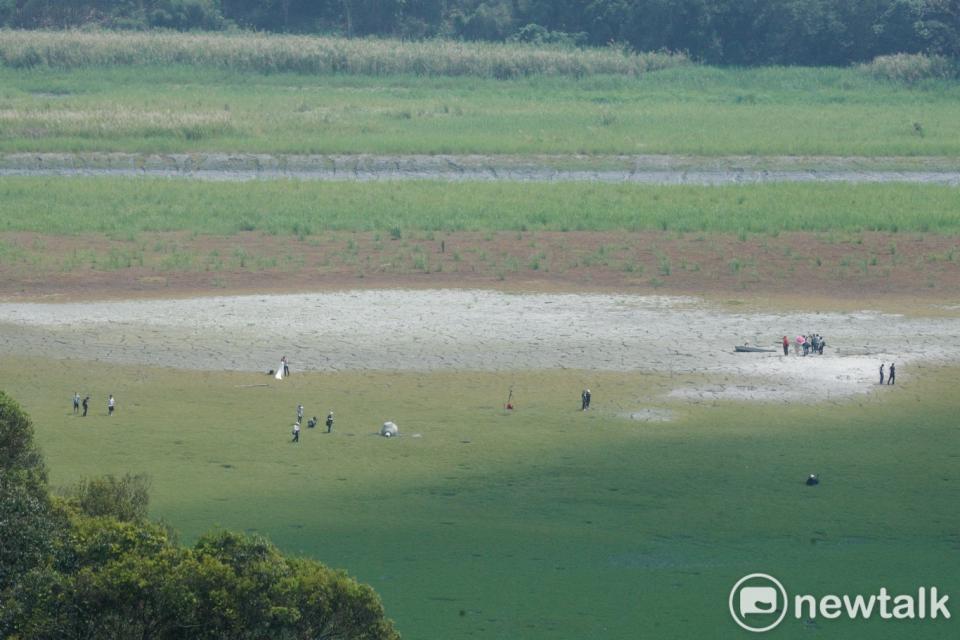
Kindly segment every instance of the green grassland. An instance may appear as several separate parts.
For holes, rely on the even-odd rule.
[[[512,79],[399,75],[372,76],[344,74],[270,73],[177,64],[170,66],[45,67],[15,68],[0,66],[0,151],[102,151],[157,152],[210,151],[289,153],[624,154],[924,156],[957,156],[960,152],[960,90],[956,82],[929,80],[912,87],[876,79],[857,69],[791,68],[727,69],[687,65],[638,75],[534,76]]]
[[[955,594],[960,589],[956,500],[958,434],[952,397],[956,370],[926,370],[856,400],[808,407],[668,404],[659,396],[684,381],[652,375],[566,371],[504,374],[303,374],[278,384],[263,374],[188,372],[67,361],[52,362],[4,358],[0,365],[1,384],[31,413],[56,486],[103,473],[146,472],[153,478],[152,513],[179,528],[187,541],[215,525],[266,534],[284,549],[348,569],[382,593],[389,614],[409,638],[674,638],[738,636],[726,609],[728,591],[737,578],[754,570],[772,573],[792,589],[819,594],[911,590],[924,583]],[[774,636],[781,638],[948,638],[951,623],[806,622],[790,619]],[[332,435],[305,429],[299,446],[288,441],[296,403],[303,402],[308,416],[335,410],[338,422]],[[673,422],[645,423],[623,415],[651,405],[674,411]],[[91,416],[72,417],[68,403],[74,390],[94,395]],[[386,418],[399,423],[403,436],[390,441],[373,435]],[[594,411],[577,412],[580,388],[594,390]],[[508,386],[514,385],[517,410],[508,415],[502,408]],[[809,472],[822,473],[822,486],[808,489],[802,481]],[[118,415],[106,417],[106,393],[118,397]]]
[[[628,185],[577,183],[448,183],[436,181],[381,183],[321,182],[281,180],[232,183],[161,179],[8,177],[0,180],[0,231],[30,231],[47,234],[103,233],[132,238],[143,231],[185,231],[203,234],[231,234],[245,230],[304,236],[331,230],[399,232],[406,230],[439,231],[554,230],[558,231],[653,230],[723,232],[836,231],[912,231],[954,234],[960,227],[960,190],[952,187],[908,184],[857,185],[788,183],[725,187]]]

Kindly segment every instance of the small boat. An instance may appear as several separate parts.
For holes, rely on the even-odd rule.
[[[735,346],[735,352],[775,352],[778,350],[774,348],[766,348],[751,346],[744,345],[742,346]]]

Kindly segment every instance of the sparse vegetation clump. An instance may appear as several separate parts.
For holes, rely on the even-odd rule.
[[[394,39],[353,39],[325,36],[272,35],[256,33],[201,33],[74,31],[32,31],[0,30],[0,64],[15,68],[47,67],[62,69],[124,65],[193,65],[266,73],[289,72],[317,75],[343,74],[379,76],[406,74],[422,76],[469,76],[502,79],[538,75],[578,77],[599,74],[636,76],[649,71],[691,64],[686,54],[665,52],[635,53],[619,47],[597,48],[549,47],[516,43],[505,44],[432,40],[412,42]]]
[[[860,69],[876,78],[888,80],[910,85],[914,85],[923,80],[948,80],[956,77],[958,72],[957,64],[946,56],[936,55],[898,53],[898,54],[878,56],[868,63],[860,65]]]

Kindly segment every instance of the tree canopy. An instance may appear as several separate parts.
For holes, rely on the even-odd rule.
[[[221,531],[206,534],[191,547],[180,546],[172,529],[147,519],[148,484],[143,476],[108,477],[83,481],[60,496],[49,495],[42,459],[34,445],[32,423],[13,400],[0,391],[0,638],[49,640],[90,638],[172,640],[268,639],[299,640],[395,640],[399,638],[374,589],[310,559],[286,557],[266,539]]]
[[[62,28],[93,24],[109,28],[201,30],[218,30],[232,27],[275,32],[340,34],[350,36],[387,36],[418,39],[435,37],[498,41],[515,40],[557,45],[625,46],[641,51],[666,50],[686,52],[697,59],[716,64],[753,65],[764,64],[843,65],[893,53],[922,53],[960,57],[960,0],[309,0],[0,0],[0,25],[16,28]]]

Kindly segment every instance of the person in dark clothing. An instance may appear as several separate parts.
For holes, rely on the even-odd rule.
[[[87,414],[89,405],[90,396],[86,396],[82,401],[82,410],[83,408],[82,416],[86,418]]]
[[[283,355],[281,361],[283,369],[283,377],[289,377],[290,373],[287,357]]]
[[[885,366],[883,362],[880,366],[879,372],[880,384],[883,385],[884,383],[884,376],[885,378],[884,368]]]
[[[585,389],[585,409],[589,409],[590,408],[591,398],[591,393],[589,389]]]
[[[821,336],[819,336],[818,349],[818,353],[819,355],[823,355],[823,351],[825,346],[825,339]]]
[[[314,428],[318,425],[317,417],[315,416],[308,420],[307,425],[308,428]]]
[[[73,412],[76,416],[79,412],[81,401],[80,394],[75,392],[72,403],[73,403]]]
[[[292,442],[298,443],[301,429],[299,421],[298,423],[294,423],[293,427],[292,436],[293,434]]]
[[[819,484],[819,480],[817,474],[810,474],[806,481],[806,486],[815,486]]]
[[[782,343],[784,357],[788,355],[789,347],[790,342],[787,336],[783,336]]]
[[[330,410],[326,419],[325,423],[327,428],[327,433],[331,433],[333,428],[334,422],[334,416],[332,410]]]
[[[581,393],[581,411],[585,411],[587,407],[586,393],[587,393],[585,388]]]
[[[895,376],[896,374],[895,363],[891,363],[889,370],[888,385],[895,385]]]

